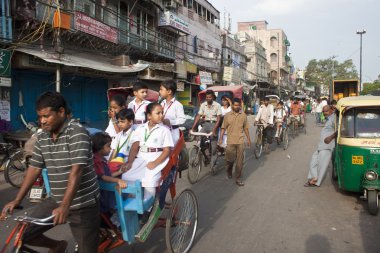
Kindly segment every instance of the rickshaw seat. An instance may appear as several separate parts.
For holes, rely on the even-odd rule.
[[[153,205],[154,201],[154,197],[150,197],[150,198],[144,201],[143,194],[143,189],[140,180],[136,180],[134,184],[130,184],[127,188],[119,190],[116,183],[110,183],[99,180],[100,189],[114,192],[116,200],[116,207],[120,221],[120,228],[124,241],[131,243],[135,241],[135,235],[139,232],[140,228],[139,219],[138,215],[142,214],[146,211]],[[134,195],[132,196],[124,197],[127,195]]]

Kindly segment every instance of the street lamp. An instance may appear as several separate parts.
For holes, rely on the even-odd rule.
[[[360,81],[359,92],[363,91],[362,90],[362,35],[366,33],[366,30],[364,29],[360,31],[359,30],[355,33],[360,35]]]

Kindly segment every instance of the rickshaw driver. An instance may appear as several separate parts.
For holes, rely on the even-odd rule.
[[[308,175],[308,180],[304,186],[309,187],[317,186],[319,187],[325,175],[332,156],[332,152],[335,147],[335,142],[333,142],[337,135],[335,131],[335,126],[336,116],[332,107],[328,105],[323,107],[323,113],[327,121],[324,127],[321,132],[320,139],[317,150],[313,153],[312,158],[310,163],[310,167]]]
[[[270,150],[269,151],[269,146],[272,142],[273,131],[274,119],[274,108],[272,104],[269,104],[269,99],[268,97],[264,97],[264,104],[261,105],[259,109],[258,113],[255,119],[254,125],[256,126],[258,123],[262,123],[264,126],[264,130],[263,135],[265,142],[265,151],[267,154]]]
[[[202,129],[199,131],[202,133],[208,133],[212,132],[214,136],[211,143],[213,152],[216,151],[217,144],[216,142],[216,138],[214,138],[217,134],[217,130],[219,126],[221,119],[222,112],[221,109],[221,105],[214,100],[215,96],[214,92],[211,90],[206,90],[206,101],[202,103],[195,119],[192,128],[194,132],[197,125],[202,116]]]
[[[297,127],[301,121],[301,104],[300,104],[298,99],[295,99],[293,103],[291,104],[290,111],[291,109],[290,119],[294,119],[293,118],[296,120],[295,123]]]

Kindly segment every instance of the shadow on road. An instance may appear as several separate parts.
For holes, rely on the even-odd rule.
[[[328,238],[324,236],[319,234],[316,234],[309,237],[306,242],[306,253],[328,253],[332,252],[331,249],[331,247]]]

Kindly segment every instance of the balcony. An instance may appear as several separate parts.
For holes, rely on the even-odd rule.
[[[172,59],[175,59],[175,53],[176,37],[168,35],[168,33],[163,33],[155,29],[155,27],[149,27],[135,22],[124,16],[118,16],[118,13],[110,9],[96,6],[102,12],[93,10],[79,0],[76,5],[70,10],[61,9],[61,18],[64,14],[66,18],[66,30],[73,32],[81,32],[86,33],[117,45],[131,46],[137,49],[143,50],[144,52],[148,51],[153,54]],[[56,12],[56,6],[44,3],[36,2],[36,19],[40,22],[46,22],[53,27],[54,15]],[[102,15],[97,14],[102,13]]]
[[[0,16],[0,33],[1,39],[0,37],[1,42],[5,43],[9,43],[12,42],[12,18],[10,17],[4,16]]]

